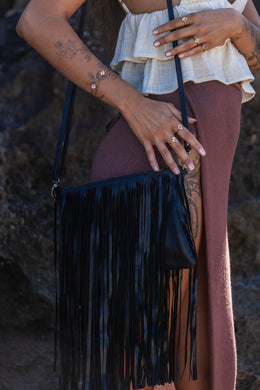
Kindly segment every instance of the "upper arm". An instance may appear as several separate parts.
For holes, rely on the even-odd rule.
[[[74,1],[68,0],[31,0],[28,4],[24,12],[25,13],[36,13],[40,12],[42,14],[49,16],[64,16],[68,20],[86,0],[72,0]]]
[[[260,17],[258,11],[257,11],[255,6],[252,0],[248,0],[248,1],[245,7],[243,14],[247,19],[257,26],[260,27]]]
[[[54,18],[58,24],[59,22],[59,18],[64,18],[67,20],[71,17],[84,2],[86,0],[31,0],[27,5],[20,18],[16,26],[16,30],[19,36],[26,40],[27,35],[28,31],[32,33],[35,28],[39,29],[39,28],[47,26],[49,21]]]

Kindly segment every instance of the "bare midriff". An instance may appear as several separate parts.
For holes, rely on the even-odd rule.
[[[148,12],[148,13],[160,10],[165,9],[167,8],[167,4],[166,0],[125,0],[124,2],[125,4],[128,8],[131,13],[139,14]],[[180,0],[172,0],[172,4],[177,6],[180,2]]]

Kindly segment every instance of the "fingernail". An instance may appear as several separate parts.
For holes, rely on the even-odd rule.
[[[206,155],[206,151],[202,148],[200,148],[199,151],[202,156],[205,156]]]
[[[159,41],[155,41],[154,44],[155,47],[157,47],[161,44],[160,43]]]
[[[165,56],[169,57],[170,56],[173,54],[169,51],[165,53]]]
[[[191,170],[194,170],[195,168],[194,164],[193,163],[189,163],[191,164],[188,164],[188,168]]]
[[[185,57],[185,55],[183,54],[179,54],[178,57],[181,58]]]
[[[188,117],[188,120],[191,121],[196,122],[198,120],[194,119],[196,118]]]
[[[176,175],[180,174],[180,170],[178,168],[174,168],[173,170]]]
[[[156,29],[154,29],[153,32],[154,35],[158,34],[159,31]]]
[[[154,168],[155,171],[159,171],[159,167],[155,165]]]

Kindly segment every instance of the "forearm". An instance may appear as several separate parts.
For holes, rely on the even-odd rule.
[[[100,61],[93,54],[81,40],[71,27],[65,18],[59,15],[46,15],[38,13],[36,15],[24,16],[20,20],[17,26],[17,33],[25,40],[62,74],[83,89],[122,112],[124,112],[129,101],[134,101],[142,96],[139,92],[121,79],[116,73],[112,71]]]
[[[240,14],[240,21],[238,18],[237,31],[231,39],[233,43],[236,47],[244,56],[251,70],[254,72],[260,73],[260,28],[252,23],[247,18]]]

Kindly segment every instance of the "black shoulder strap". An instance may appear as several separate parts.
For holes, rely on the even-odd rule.
[[[72,121],[72,117],[75,98],[76,92],[76,85],[69,81],[61,125],[60,128],[60,132],[57,146],[54,165],[53,172],[53,181],[57,184],[61,179],[63,175],[64,171],[66,158],[68,147]],[[182,73],[180,59],[175,55],[175,61],[178,84],[181,107],[183,125],[188,129],[188,122],[186,105],[185,96]],[[86,1],[81,8],[81,13],[78,34],[81,39],[83,31],[86,7]],[[168,12],[170,20],[174,19],[174,13],[172,4],[172,0],[167,0]],[[187,152],[190,150],[190,146],[185,142],[185,148]],[[178,45],[177,41],[173,42],[173,47],[176,47]]]
[[[183,80],[180,57],[176,56],[175,57],[175,64],[177,77],[179,94],[181,106],[182,120],[183,125],[188,129],[188,120],[186,103],[184,87]],[[172,0],[167,0],[167,1],[169,20],[173,20],[174,18],[174,12],[172,4]],[[188,153],[191,149],[190,145],[185,142],[185,149]],[[179,42],[175,41],[172,43],[174,47],[178,46],[178,43]]]
[[[63,175],[65,166],[66,157],[67,153],[72,122],[72,118],[75,99],[77,86],[71,82],[69,82],[67,90],[66,98],[63,113],[60,129],[58,142],[56,150],[54,165],[53,170],[53,179],[54,183],[58,183],[61,179]],[[81,11],[78,32],[79,37],[82,38],[83,34],[84,27],[84,23],[86,11],[86,1],[81,7]]]
[[[58,329],[58,300],[57,277],[57,268],[58,250],[57,227],[57,204],[55,195],[54,191],[61,179],[63,174],[68,146],[69,142],[69,138],[71,127],[73,110],[75,98],[76,90],[76,85],[69,81],[65,103],[58,141],[55,158],[53,170],[53,182],[54,182],[51,193],[55,201],[54,212],[54,255],[55,289],[55,321],[54,344],[54,359],[53,368],[56,372],[57,351]],[[81,11],[78,32],[79,37],[82,38],[83,34],[84,22],[86,10],[86,1],[81,7]]]

